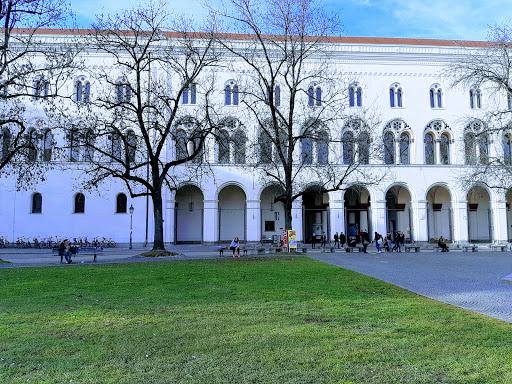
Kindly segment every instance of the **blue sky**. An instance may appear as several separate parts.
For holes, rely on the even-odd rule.
[[[351,36],[395,37],[477,40],[486,40],[488,26],[497,23],[511,22],[512,18],[512,0],[481,0],[477,1],[469,0],[380,0],[320,0],[325,2],[326,6],[334,11],[340,11],[346,35]],[[137,5],[138,0],[69,0],[76,15],[80,27],[88,27],[94,19],[95,14],[102,12],[111,12]],[[170,0],[171,5],[177,13],[191,14],[195,16],[205,15],[199,0]],[[219,0],[207,0],[212,5]]]

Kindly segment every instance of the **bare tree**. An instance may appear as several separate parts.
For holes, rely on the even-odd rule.
[[[358,95],[349,93],[348,79],[342,77],[341,71],[333,67],[339,54],[333,50],[332,37],[341,35],[342,26],[337,15],[326,11],[318,0],[268,0],[263,2],[251,0],[228,0],[223,9],[216,9],[205,4],[215,16],[226,20],[226,28],[241,35],[217,33],[218,42],[232,59],[230,68],[233,73],[243,73],[233,84],[227,84],[225,90],[226,103],[235,102],[245,107],[246,119],[255,122],[258,130],[257,137],[252,153],[263,183],[273,183],[279,185],[282,192],[273,202],[283,202],[285,214],[285,229],[292,229],[292,202],[311,190],[312,185],[324,192],[345,189],[349,183],[372,184],[381,179],[365,166],[374,155],[373,135],[374,117],[367,120],[369,114],[361,110],[354,116],[347,117],[346,108],[350,98]],[[327,127],[335,125],[343,126],[343,120],[354,121],[355,135],[342,137],[338,132],[334,133]],[[344,159],[333,148],[335,144],[339,144],[342,140],[349,149]]]
[[[152,200],[154,224],[153,250],[164,250],[162,193],[164,188],[175,190],[179,182],[197,177],[196,173],[205,169],[201,165],[205,139],[211,131],[210,116],[211,112],[210,97],[214,81],[206,70],[217,62],[214,40],[209,33],[191,32],[192,24],[183,19],[173,19],[167,10],[167,3],[163,1],[158,3],[150,3],[113,15],[99,16],[90,34],[85,36],[86,52],[101,56],[104,65],[85,66],[83,70],[84,76],[77,76],[74,87],[74,103],[63,110],[60,119],[67,136],[67,150],[71,160],[80,162],[78,167],[84,171],[84,188],[95,188],[102,182],[112,178],[123,182],[132,197],[148,196]],[[185,166],[186,172],[175,171],[178,165]]]
[[[51,157],[43,155],[42,142],[45,135],[43,127],[48,128],[46,110],[59,93],[61,86],[65,81],[74,61],[75,50],[73,45],[61,41],[56,44],[46,40],[45,28],[64,26],[71,18],[66,2],[59,0],[37,0],[33,1],[15,0],[9,0],[0,2],[0,21],[2,25],[0,47],[0,169],[3,174],[17,174],[19,184],[27,185],[40,180],[45,170],[50,165]],[[46,160],[41,162],[35,160]]]
[[[468,93],[470,106],[473,110],[472,116],[465,118],[464,124],[466,128],[464,132],[464,156],[466,164],[470,165],[461,176],[461,183],[466,186],[468,182],[472,184],[476,181],[489,187],[509,189],[512,184],[512,148],[511,144],[512,126],[512,29],[510,25],[495,25],[489,29],[487,42],[476,49],[467,49],[456,62],[451,63],[447,72],[454,78],[453,86],[463,86]],[[491,143],[496,143],[493,147],[494,151],[491,151]]]

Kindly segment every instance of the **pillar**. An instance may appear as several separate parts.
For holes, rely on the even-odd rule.
[[[175,196],[176,198],[176,191],[170,191],[165,198],[163,218],[164,220],[164,241],[169,242],[174,244],[176,241],[175,215],[176,205]]]
[[[203,242],[218,242],[219,236],[219,230],[218,223],[219,225],[218,208],[218,200],[204,200],[204,206],[203,221],[204,225],[203,236]]]
[[[462,200],[464,201],[451,202],[453,213],[453,238],[454,243],[468,242],[469,236],[468,228],[467,205],[467,200]]]
[[[330,229],[330,238],[331,242],[336,231],[339,234],[344,231],[345,226],[344,197],[344,191],[335,191],[333,192],[329,192],[330,221],[329,225]]]
[[[260,200],[247,200],[246,204],[247,208],[246,223],[247,232],[246,236],[246,240],[252,242],[257,242],[261,241],[261,205]]]
[[[304,242],[303,235],[303,226],[302,197],[299,197],[292,202],[292,229],[296,230],[297,237],[297,241]]]
[[[412,216],[412,240],[417,241],[429,241],[428,237],[427,202],[426,200],[421,200],[416,202],[411,202]]]

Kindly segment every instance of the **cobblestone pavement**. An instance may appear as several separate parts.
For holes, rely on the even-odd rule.
[[[311,254],[312,258],[377,278],[430,298],[512,323],[512,284],[505,283],[501,280],[512,272],[512,252],[506,252],[483,251],[477,252],[458,252],[444,253],[431,252],[411,253],[377,253],[361,254],[357,253]]]

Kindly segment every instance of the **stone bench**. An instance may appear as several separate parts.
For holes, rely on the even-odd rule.
[[[472,252],[478,252],[478,246],[472,245],[464,245],[466,246],[462,246],[463,253],[464,252],[469,252],[470,248]]]
[[[405,248],[405,252],[411,252],[414,248],[414,251],[415,253],[420,252],[421,247],[418,245],[405,245],[404,248]]]
[[[492,244],[491,247],[492,250],[497,251],[498,251],[498,249],[502,252],[506,251],[507,245],[503,244]]]

